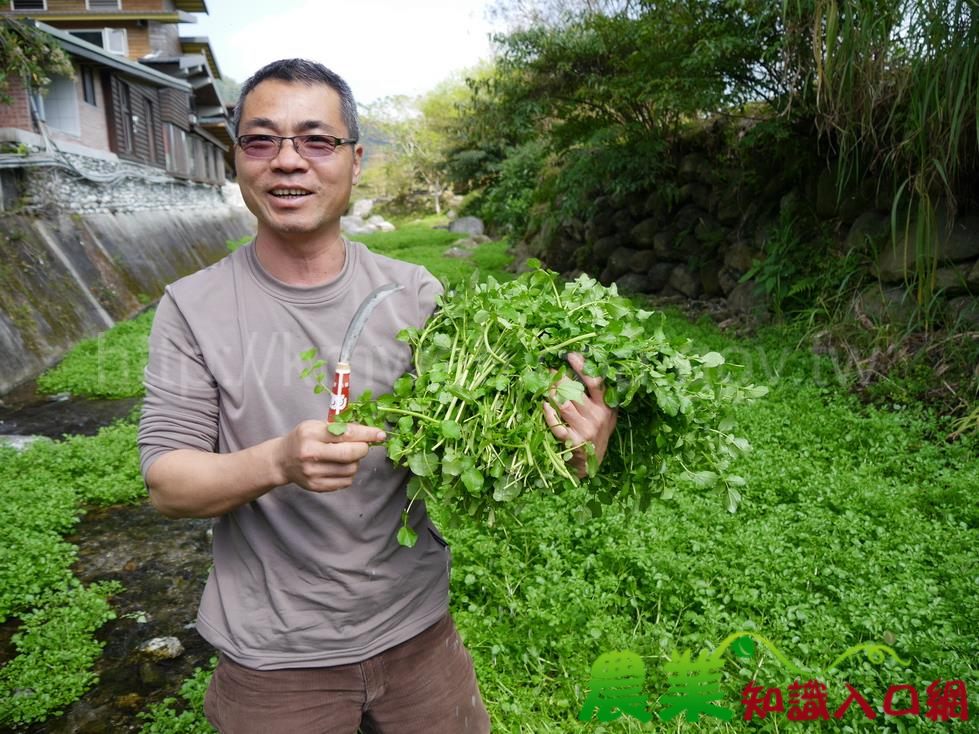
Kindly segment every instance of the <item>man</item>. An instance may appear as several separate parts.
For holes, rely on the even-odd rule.
[[[359,175],[362,157],[354,98],[345,82],[320,64],[289,59],[265,66],[244,84],[235,114],[236,164],[243,198],[258,220],[255,241],[214,265],[168,286],[156,313],[146,374],[147,394],[139,436],[143,472],[154,506],[170,517],[215,517],[212,568],[199,609],[198,630],[221,654],[205,703],[206,715],[219,730],[236,734],[302,732],[484,732],[490,728],[469,657],[448,614],[449,549],[428,518],[423,503],[415,503],[409,520],[420,540],[409,550],[394,540],[406,502],[406,473],[385,460],[382,431],[354,424],[340,437],[330,434],[323,419],[326,409],[298,379],[299,353],[314,345],[327,359],[336,355],[346,327],[362,299],[379,285],[395,281],[405,288],[382,302],[373,313],[353,355],[357,393],[368,389],[382,395],[410,365],[408,347],[394,338],[406,326],[421,326],[431,313],[441,286],[425,269],[379,256],[341,236],[340,223]],[[614,423],[614,413],[603,404],[600,381],[583,377],[591,397],[546,414],[558,438],[594,442],[601,456]],[[579,371],[583,363],[577,355],[569,359]],[[582,470],[582,452],[573,461]]]

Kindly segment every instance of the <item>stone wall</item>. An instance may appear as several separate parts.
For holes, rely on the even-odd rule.
[[[87,173],[104,175],[119,174],[120,178],[109,185],[85,179],[61,167],[43,166],[27,169],[22,192],[24,205],[28,208],[86,213],[131,212],[154,210],[174,211],[190,208],[208,208],[225,206],[221,187],[177,179],[166,175],[160,169],[122,160],[102,160],[80,155],[66,154],[69,160]]]
[[[834,253],[857,248],[880,283],[861,294],[874,317],[887,317],[890,306],[899,301],[906,312],[913,299],[904,290],[905,273],[915,271],[915,246],[901,237],[894,246],[890,230],[890,200],[882,199],[874,186],[865,184],[838,197],[835,172],[828,169],[807,178],[805,184],[787,183],[776,174],[768,178],[719,164],[716,152],[690,152],[677,160],[671,188],[676,194],[671,205],[655,192],[641,192],[627,196],[598,196],[595,213],[589,220],[542,218],[543,224],[530,236],[527,250],[553,268],[567,272],[578,268],[596,274],[604,284],[616,283],[621,291],[694,299],[723,297],[737,310],[763,312],[766,306],[763,294],[745,275],[766,258],[766,241],[773,235],[781,213],[791,206],[811,212],[816,225],[808,241],[824,236],[818,230],[837,233]],[[952,220],[945,217],[938,221],[936,286],[958,311],[965,311],[970,318],[979,319],[979,213],[961,212]],[[805,231],[801,233],[802,246],[808,245]]]

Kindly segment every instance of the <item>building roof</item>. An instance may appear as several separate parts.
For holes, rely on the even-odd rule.
[[[192,13],[200,13],[209,14],[205,0],[175,0],[174,3],[175,7],[179,10]]]
[[[210,45],[209,37],[180,37],[181,50],[187,53],[204,55],[210,67],[212,76],[217,79],[223,78]]]
[[[193,89],[189,83],[123,57],[109,52],[100,47],[85,41],[64,31],[35,20],[27,20],[33,25],[56,39],[61,47],[69,54],[92,61],[159,86],[166,86],[190,93]]]
[[[59,22],[70,21],[102,21],[109,22],[147,20],[165,23],[197,23],[195,15],[180,9],[172,11],[113,11],[103,12],[81,11],[69,11],[63,12],[53,11],[3,11],[3,14],[21,18],[32,18],[45,21]]]

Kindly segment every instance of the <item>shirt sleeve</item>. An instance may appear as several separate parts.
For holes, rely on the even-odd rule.
[[[218,432],[218,385],[209,370],[193,333],[168,289],[158,305],[150,336],[149,357],[144,374],[145,397],[137,441],[140,453],[141,471],[145,480],[146,472],[155,460],[172,450],[187,448],[210,452],[216,451]]]
[[[419,320],[418,327],[422,328],[437,308],[437,300],[444,292],[444,288],[440,281],[431,274],[427,269],[421,268],[421,275],[418,287]]]

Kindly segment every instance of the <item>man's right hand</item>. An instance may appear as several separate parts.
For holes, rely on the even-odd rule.
[[[353,423],[346,424],[346,431],[341,435],[330,434],[325,421],[308,420],[301,423],[281,439],[278,451],[277,462],[282,474],[282,485],[291,482],[310,491],[319,492],[336,491],[350,486],[357,471],[359,460],[366,456],[371,444],[385,440],[385,434],[379,429]]]

